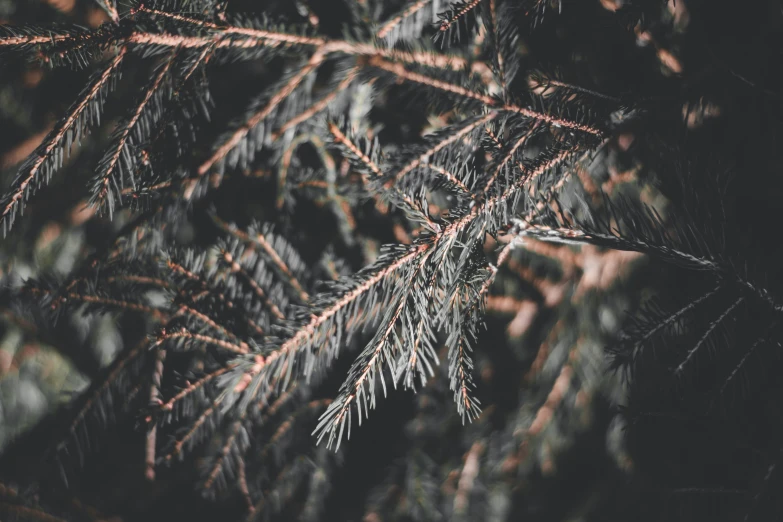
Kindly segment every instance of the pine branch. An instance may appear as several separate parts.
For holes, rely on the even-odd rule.
[[[72,442],[78,455],[80,464],[84,462],[84,449],[95,445],[90,442],[91,436],[86,425],[90,418],[98,421],[101,428],[105,428],[115,417],[117,413],[114,408],[115,404],[124,404],[123,409],[129,408],[134,394],[127,392],[140,368],[144,363],[146,351],[146,339],[143,339],[116,360],[104,378],[96,382],[84,397],[82,406],[71,416],[67,429],[68,439],[59,442],[56,449],[60,462],[69,451],[69,447]],[[120,402],[119,397],[124,398]]]
[[[324,96],[311,106],[287,121],[274,133],[272,139],[275,140],[288,131],[303,122],[313,117],[325,109],[356,79],[358,71],[358,67],[352,67],[340,82],[334,89]]]
[[[742,373],[745,370],[749,360],[759,352],[766,344],[773,343],[770,332],[778,326],[779,322],[777,320],[772,322],[763,334],[756,339],[743,356],[736,364],[722,384],[719,392],[719,396],[723,397],[727,394],[727,390]],[[779,350],[783,351],[783,346],[780,342],[774,341],[773,349]]]
[[[545,241],[569,244],[588,243],[619,250],[640,252],[687,269],[709,272],[757,295],[774,310],[783,310],[777,300],[766,290],[736,271],[731,264],[716,255],[718,246],[714,245],[712,238],[705,237],[694,225],[687,213],[678,215],[668,223],[673,228],[669,229],[655,209],[645,205],[637,205],[624,198],[611,201],[606,198],[605,202],[610,218],[592,223],[583,221],[572,223],[564,216],[556,216],[551,212],[542,218],[548,225],[522,220],[516,222],[515,234],[532,237]],[[619,222],[628,228],[618,227]]]
[[[222,250],[221,253],[225,262],[229,264],[231,272],[241,274],[243,278],[251,288],[253,292],[260,300],[264,302],[266,306],[271,312],[274,317],[279,320],[283,320],[285,317],[278,306],[267,296],[263,288],[256,282],[254,278],[247,273],[243,268],[234,258],[230,252],[226,250]]]
[[[322,53],[324,59],[335,52],[353,56],[379,57],[411,64],[416,64],[441,69],[463,70],[468,62],[460,56],[438,54],[426,52],[384,48],[365,43],[343,40],[309,37],[258,29],[233,26],[222,26],[161,11],[141,8],[140,12],[146,11],[156,15],[213,31],[213,36],[207,37],[184,36],[169,34],[137,33],[131,34],[126,41],[133,44],[166,47],[198,48],[213,45],[218,49],[251,49],[257,47],[276,47],[282,45],[297,45],[314,47]],[[225,36],[245,36],[249,38],[235,40]]]

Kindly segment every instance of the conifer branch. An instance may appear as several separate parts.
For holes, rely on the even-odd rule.
[[[363,174],[364,183],[373,187],[373,182],[383,178],[383,173],[380,167],[367,155],[333,123],[330,123],[328,127],[331,134],[335,142],[345,147],[353,158],[357,159],[360,164],[368,171],[372,174],[372,178]],[[437,226],[420,208],[407,194],[392,186],[384,185],[382,194],[387,194],[416,220],[424,224],[431,230],[435,230]]]
[[[174,315],[175,316],[186,315],[194,318],[201,323],[210,327],[219,332],[226,337],[231,339],[240,346],[244,353],[245,352],[249,351],[247,344],[239,339],[235,334],[231,332],[208,316],[189,306],[185,305],[180,305]]]
[[[390,35],[390,33],[399,27],[403,20],[412,16],[427,7],[432,3],[432,0],[418,0],[407,7],[398,15],[390,19],[379,28],[376,33],[376,38],[383,39]]]
[[[79,142],[90,126],[99,123],[105,96],[110,89],[127,50],[123,46],[117,54],[93,80],[69,109],[67,115],[46,137],[33,155],[28,158],[20,169],[9,192],[2,198],[0,218],[5,236],[13,225],[17,213],[22,211],[25,201],[44,181],[48,183],[54,173],[62,164],[64,157],[70,154],[73,142]]]
[[[479,416],[480,412],[480,402],[473,395],[474,384],[471,377],[474,367],[470,352],[472,350],[464,336],[461,336],[454,349],[450,348],[449,354],[450,362],[449,367],[450,387],[454,392],[454,399],[458,406],[458,410],[464,423],[466,418],[471,421]]]
[[[168,340],[175,339],[184,339],[189,341],[203,343],[207,345],[212,345],[239,354],[245,354],[249,352],[249,348],[246,343],[237,344],[227,341],[201,334],[190,332],[183,328],[180,332],[164,333],[156,340],[155,346],[159,346]]]
[[[469,13],[478,7],[482,0],[469,0],[456,6],[452,12],[443,15],[439,31],[443,33],[447,32],[461,20],[465,18]]]
[[[311,106],[294,117],[285,122],[273,135],[273,141],[290,129],[311,118],[322,111],[327,108],[330,103],[334,101],[336,97],[340,95],[356,78],[359,68],[354,66],[348,72],[340,83],[334,89],[324,96]]]
[[[243,433],[246,440],[247,436],[242,420],[237,420],[232,425],[230,434],[221,450],[216,458],[216,461],[209,473],[204,483],[204,490],[210,490],[218,477],[223,472],[224,466],[224,461],[228,458],[230,453],[237,443],[237,440]]]
[[[351,377],[342,387],[340,399],[332,403],[321,419],[316,431],[319,441],[329,433],[327,447],[331,447],[335,440],[338,448],[347,422],[350,434],[350,404],[355,401],[361,423],[361,400],[367,413],[367,394],[374,398],[372,393],[364,388],[365,380],[382,369],[376,367],[381,356],[387,361],[393,361],[390,349],[387,344],[394,327],[406,303],[406,298],[400,298],[392,312],[383,321],[386,326],[378,333],[373,341],[356,361],[350,373]],[[431,255],[437,251],[448,252],[454,244],[459,234],[478,219],[492,213],[501,205],[516,195],[517,191],[523,190],[526,185],[522,182],[510,186],[502,195],[475,206],[468,214],[433,233],[399,261],[418,261],[408,277],[408,285],[413,284],[416,275],[422,268]],[[465,347],[455,343],[454,353],[459,364],[450,366],[455,372],[456,381],[452,380],[462,398],[458,404],[469,418],[474,418],[477,411],[478,404],[468,393],[471,386],[467,378],[471,367]],[[553,168],[565,160],[573,151],[562,151],[532,173],[533,177]],[[283,345],[287,351],[293,348],[294,340],[307,338],[308,330],[303,329]],[[463,336],[452,336],[455,341],[462,342]],[[403,297],[408,293],[407,289],[402,293]]]
[[[112,147],[107,151],[102,160],[94,181],[94,193],[91,204],[100,208],[107,206],[109,215],[113,214],[115,201],[115,197],[119,198],[124,182],[124,173],[129,174],[131,183],[135,186],[132,170],[135,162],[132,158],[134,148],[138,146],[146,136],[146,132],[137,130],[137,126],[143,118],[148,118],[154,122],[160,114],[160,99],[161,95],[160,90],[174,61],[174,54],[163,64],[146,90],[144,96],[126,121],[120,126]],[[145,116],[146,111],[151,104],[151,116]],[[148,128],[150,125],[142,125]]]
[[[66,303],[70,300],[88,304],[100,305],[104,307],[125,311],[139,312],[154,318],[159,321],[165,321],[168,317],[162,310],[139,303],[118,299],[109,298],[96,295],[88,295],[75,292],[70,292],[58,300],[53,306]]]
[[[664,89],[672,96],[653,100],[630,92],[646,64],[641,45],[622,50],[632,68],[616,72],[611,61],[592,62],[610,44],[628,39],[614,24],[586,47],[569,48],[572,39],[591,36],[594,9],[581,10],[544,30],[524,26],[526,12],[538,21],[555,2],[496,0],[360,0],[333,10],[306,0],[272,0],[239,15],[222,0],[156,0],[118,9],[114,0],[98,0],[101,10],[55,9],[90,28],[67,26],[0,28],[0,49],[53,65],[98,66],[70,109],[24,165],[0,204],[0,218],[6,231],[88,128],[108,144],[96,169],[84,168],[94,152],[90,146],[68,170],[69,179],[91,178],[90,199],[75,189],[43,196],[45,209],[0,254],[7,288],[0,295],[8,310],[12,368],[35,345],[61,333],[62,353],[90,352],[145,337],[94,379],[57,449],[63,479],[70,480],[66,452],[82,467],[99,430],[121,415],[124,427],[138,420],[147,429],[133,452],[117,456],[118,469],[144,469],[124,491],[139,491],[134,482],[157,477],[155,502],[134,506],[133,516],[187,497],[186,480],[205,500],[178,506],[183,515],[208,505],[229,516],[237,499],[249,518],[331,519],[348,513],[327,498],[344,460],[352,471],[365,449],[335,455],[356,414],[360,425],[393,384],[417,392],[414,416],[394,422],[409,440],[383,483],[366,498],[368,519],[478,518],[518,513],[530,492],[507,483],[550,476],[590,420],[590,432],[611,427],[595,408],[628,392],[628,431],[662,419],[698,419],[739,426],[764,408],[746,378],[779,355],[778,328],[766,327],[783,309],[768,282],[743,266],[745,252],[729,253],[734,244],[708,232],[722,212],[701,211],[703,186],[683,184],[684,213],[659,212],[634,201],[662,201],[656,190],[626,185],[602,201],[573,183],[574,167],[586,191],[606,180],[649,180],[651,166],[669,191],[665,145],[682,125],[682,95],[704,97],[703,106],[714,103],[698,78],[643,76],[645,89]],[[652,299],[610,350],[614,367],[630,367],[629,380],[615,382],[600,356],[633,286],[610,284],[639,252],[695,273],[701,293],[668,310]],[[37,104],[53,80],[13,59],[8,70],[25,72],[0,98],[21,90]],[[746,470],[765,482],[747,491],[758,513],[774,478],[755,465]],[[717,125],[748,129],[726,99],[709,115]],[[743,428],[751,452],[765,453],[762,464],[777,461],[775,444]],[[606,454],[625,470],[650,464],[628,458],[612,430]],[[119,119],[96,130],[108,91]],[[669,10],[660,0],[626,0],[627,10]],[[621,98],[559,81],[584,76]],[[349,369],[333,399],[322,399],[342,363]],[[675,492],[677,497],[732,489],[695,484]],[[562,63],[563,74],[530,72],[529,63]],[[674,447],[693,434],[668,437],[664,428],[645,432]],[[13,115],[10,128],[35,128],[37,116]],[[420,37],[435,32],[435,42],[460,44],[444,54]],[[489,315],[517,314],[504,333]],[[717,430],[717,447],[732,446],[731,430]],[[714,355],[715,372],[695,371],[698,362]],[[173,474],[159,470],[187,458],[194,463]],[[87,200],[97,209],[73,216],[77,203]],[[57,95],[39,106],[44,112],[64,101]],[[126,85],[113,90],[121,66]],[[598,251],[596,247],[628,251],[630,255]],[[45,476],[42,495],[56,486]],[[10,359],[0,351],[0,374]]]
[[[287,262],[283,260],[280,252],[274,248],[272,244],[263,233],[259,233],[252,235],[245,232],[220,220],[217,216],[213,215],[213,219],[221,228],[242,241],[249,244],[253,247],[258,247],[271,262],[273,266],[283,274],[285,282],[294,289],[302,303],[307,303],[310,299],[309,294],[304,290],[302,285]]]
[[[434,146],[429,148],[421,154],[404,165],[398,170],[385,182],[384,186],[388,188],[400,182],[404,177],[424,163],[426,160],[452,144],[471,134],[477,129],[493,120],[498,116],[498,112],[490,112],[485,115],[477,119],[466,124],[454,133],[438,141]]]
[[[460,179],[450,172],[440,166],[429,163],[425,166],[443,177],[449,184],[457,188],[463,196],[472,199],[476,199],[476,197],[472,192]]]
[[[500,103],[494,98],[487,95],[476,92],[462,86],[444,81],[422,74],[407,70],[403,64],[391,62],[379,56],[370,56],[367,62],[369,66],[385,71],[402,80],[426,86],[435,90],[456,95],[459,97],[477,101],[488,107],[496,107]],[[525,109],[513,108],[513,109],[526,111],[528,116],[533,117],[534,114],[542,119],[546,117]],[[507,110],[512,110],[511,105]]]
[[[778,321],[774,321],[767,329],[767,331],[757,339],[753,343],[725,379],[719,391],[719,395],[724,396],[728,387],[731,385],[744,369],[746,364],[750,358],[754,356],[761,347],[770,341],[769,332],[780,323]],[[783,345],[776,341],[776,347],[775,348],[783,350]]]
[[[235,368],[236,364],[232,363],[221,367],[216,370],[205,375],[196,381],[189,384],[178,393],[159,405],[159,409],[165,412],[169,412],[173,411],[176,405],[192,394],[201,392],[206,385],[211,383],[216,379]]]
[[[515,156],[518,150],[523,147],[536,130],[541,122],[536,122],[527,133],[524,134],[518,139],[514,143],[508,150],[496,167],[483,189],[482,193],[486,195],[487,193],[497,180],[501,172],[505,169]]]
[[[193,303],[198,303],[202,297],[215,297],[229,309],[241,309],[241,307],[222,291],[215,288],[213,284],[202,276],[170,258],[167,258],[165,262],[167,268],[177,274],[184,276],[187,280],[197,284],[201,292],[186,297]],[[250,329],[261,335],[265,334],[263,329],[250,317],[245,317],[244,321]],[[197,317],[206,317],[186,306],[185,311],[189,313],[192,311],[198,314]],[[204,321],[212,321],[207,318]],[[206,324],[214,324],[210,322]]]
[[[78,430],[84,423],[88,415],[96,408],[101,408],[103,401],[107,400],[106,396],[114,392],[119,393],[123,387],[122,378],[127,378],[126,372],[133,371],[129,367],[132,362],[140,360],[146,352],[146,339],[144,339],[114,362],[112,368],[103,380],[89,392],[84,403],[72,417],[67,430],[70,436],[74,438],[79,446]],[[95,416],[105,421],[106,414],[100,413]],[[57,450],[62,450],[66,443],[60,443]],[[114,399],[108,399],[112,404]]]
[[[170,462],[176,457],[182,457],[183,452],[194,437],[198,437],[202,431],[205,424],[216,412],[225,398],[225,395],[221,395],[195,420],[188,431],[181,437],[177,438],[171,450],[160,458],[165,462]]]
[[[497,0],[488,0],[489,8],[489,25],[490,23],[492,37],[494,41],[495,54],[494,59],[500,81],[501,89],[505,92],[507,87],[505,65],[502,53],[503,45],[500,40],[498,16],[498,12]]]
[[[216,149],[213,154],[198,167],[197,174],[203,177],[214,165],[220,161],[246,137],[250,130],[261,122],[284,100],[298,87],[300,83],[322,63],[325,57],[324,53],[318,48],[313,54],[305,66],[298,70],[280,90],[274,94],[266,104],[249,118],[245,124],[231,134],[229,138]]]
[[[230,252],[223,250],[221,253],[225,262],[229,264],[231,272],[241,274],[243,278],[248,284],[259,299],[265,303],[274,316],[279,320],[283,320],[285,316],[274,302],[267,296],[265,291],[257,283],[234,258]]]
[[[326,39],[280,33],[271,31],[231,26],[221,26],[213,23],[155,9],[148,8],[142,5],[137,10],[137,12],[143,12],[181,22],[187,23],[202,28],[210,29],[219,34],[226,34],[246,36],[261,40],[265,40],[272,44],[294,44],[303,45],[320,46],[326,43]]]
[[[736,300],[716,319],[712,322],[699,340],[688,352],[685,358],[676,368],[674,372],[678,376],[682,375],[683,371],[702,346],[706,343],[708,339],[715,329],[723,325],[724,320],[733,312],[735,308],[741,304],[745,299],[741,297]]]
[[[375,383],[375,376],[378,375],[383,383],[383,369],[380,362],[384,359],[391,362],[395,348],[389,348],[388,344],[396,342],[389,339],[406,304],[407,299],[401,298],[389,318],[384,320],[387,326],[373,340],[366,350],[357,359],[349,372],[349,379],[342,385],[340,397],[330,405],[326,412],[322,416],[318,425],[313,433],[318,435],[318,443],[328,434],[327,448],[330,448],[336,439],[335,451],[338,451],[347,419],[348,425],[347,437],[350,438],[351,418],[351,403],[355,402],[358,414],[359,424],[361,424],[363,404],[366,417],[370,407],[374,407],[374,391],[365,389],[365,384],[372,388]],[[368,394],[372,398],[368,404]]]

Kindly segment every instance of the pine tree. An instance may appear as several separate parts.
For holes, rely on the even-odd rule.
[[[137,1],[98,0],[15,6],[1,2],[0,49],[0,100],[2,191],[3,411],[0,512],[14,520],[171,520],[551,520],[572,517],[627,520],[775,520],[780,482],[780,314],[783,309],[774,232],[762,228],[776,217],[780,86],[770,65],[779,61],[781,14],[771,2],[746,11],[709,2],[527,0]],[[31,430],[5,412],[32,395],[53,404]]]

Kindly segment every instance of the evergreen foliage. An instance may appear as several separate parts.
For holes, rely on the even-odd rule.
[[[6,520],[556,520],[776,520],[780,515],[783,389],[776,377],[782,366],[780,249],[765,225],[778,217],[780,136],[779,39],[783,12],[771,1],[746,12],[720,2],[641,0],[328,0],[131,0],[54,0],[36,7],[0,0],[0,179],[2,350],[0,377],[4,452],[0,461],[0,512]],[[12,427],[12,399],[29,396],[23,385],[43,353],[55,357],[59,383],[43,394],[52,405],[33,428]]]

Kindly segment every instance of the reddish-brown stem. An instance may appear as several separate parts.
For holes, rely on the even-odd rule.
[[[250,48],[254,47],[288,45],[323,46],[323,53],[328,54],[337,52],[358,56],[378,56],[409,63],[444,69],[463,70],[469,63],[463,58],[458,56],[437,54],[424,51],[407,51],[396,49],[379,48],[373,45],[342,40],[333,40],[231,26],[221,26],[171,13],[164,12],[142,7],[138,11],[146,11],[160,16],[214,30],[214,35],[203,37],[191,37],[169,34],[134,33],[127,39],[129,43],[191,48],[214,44],[217,48]],[[222,38],[227,35],[246,36],[245,40],[235,40]],[[484,73],[483,69],[476,72]]]
[[[471,199],[475,199],[475,195],[469,190],[467,186],[454,175],[450,172],[443,168],[439,166],[434,164],[428,163],[426,167],[436,172],[445,178],[453,185],[459,188],[463,195],[468,197]]]
[[[238,342],[243,349],[248,350],[247,345],[244,341],[239,340],[236,335],[217,323],[212,319],[206,315],[186,305],[180,306],[175,315],[186,314],[196,318],[200,321],[218,331],[227,337],[231,338]]]
[[[197,391],[213,380],[238,366],[234,363],[222,367],[204,376],[198,380],[190,384],[174,396],[164,403],[159,406],[162,411],[169,411],[173,410],[175,404],[189,395]]]
[[[208,409],[204,411],[185,434],[183,437],[177,440],[171,452],[166,455],[164,458],[167,462],[171,460],[181,452],[185,444],[194,436],[197,431],[208,419],[216,410],[227,396],[227,394],[223,394],[218,397]]]
[[[158,278],[128,274],[126,275],[111,276],[106,279],[107,282],[114,282],[121,281],[142,284],[152,285],[161,288],[171,288],[171,285],[166,281]]]
[[[420,0],[411,5],[397,16],[386,22],[376,33],[377,38],[381,39],[386,37],[390,32],[400,25],[403,20],[413,15],[431,3],[432,0]]]
[[[32,36],[18,36],[14,37],[0,38],[0,47],[10,47],[24,45],[31,45],[54,44],[68,40],[73,38],[73,35],[64,35]]]
[[[482,0],[473,0],[468,4],[460,10],[454,14],[451,18],[442,22],[439,30],[442,32],[446,31],[459,21],[462,18],[468,14],[472,10],[478,6]]]
[[[336,142],[342,144],[347,148],[374,174],[378,177],[381,177],[383,173],[379,166],[374,162],[356,145],[342,132],[336,124],[330,122],[328,126],[330,132]],[[365,174],[361,174],[366,184],[369,182]]]
[[[145,475],[147,479],[151,481],[155,479],[155,463],[157,432],[157,424],[152,417],[148,417],[147,422],[149,426],[146,441],[146,448]],[[166,355],[166,351],[157,347],[155,365],[153,370],[152,381],[149,398],[151,404],[160,403],[160,397],[159,390],[164,369],[164,362]]]
[[[146,12],[179,21],[196,25],[226,34],[242,35],[260,39],[268,40],[279,44],[284,43],[290,44],[311,45],[322,45],[326,40],[319,38],[308,37],[255,29],[229,26],[220,26],[216,24],[171,13],[148,8],[143,5],[137,8],[137,12]]]
[[[237,479],[238,487],[247,505],[248,512],[251,516],[255,511],[255,507],[252,500],[247,482],[245,465],[244,461],[240,459],[238,463],[238,475]]]
[[[70,299],[86,303],[106,305],[128,311],[142,312],[151,316],[158,320],[164,320],[168,317],[161,310],[148,306],[127,301],[90,295],[84,295],[73,292],[67,294],[62,300],[63,302]]]
[[[475,92],[458,85],[435,79],[425,75],[409,71],[400,63],[389,62],[378,56],[371,56],[368,61],[369,65],[386,71],[393,74],[402,80],[427,86],[431,88],[454,94],[465,98],[477,100],[488,107],[507,112],[516,113],[535,120],[539,120],[555,127],[562,127],[577,130],[601,137],[601,132],[597,129],[588,125],[556,117],[512,104],[504,104],[499,100],[490,96]]]

